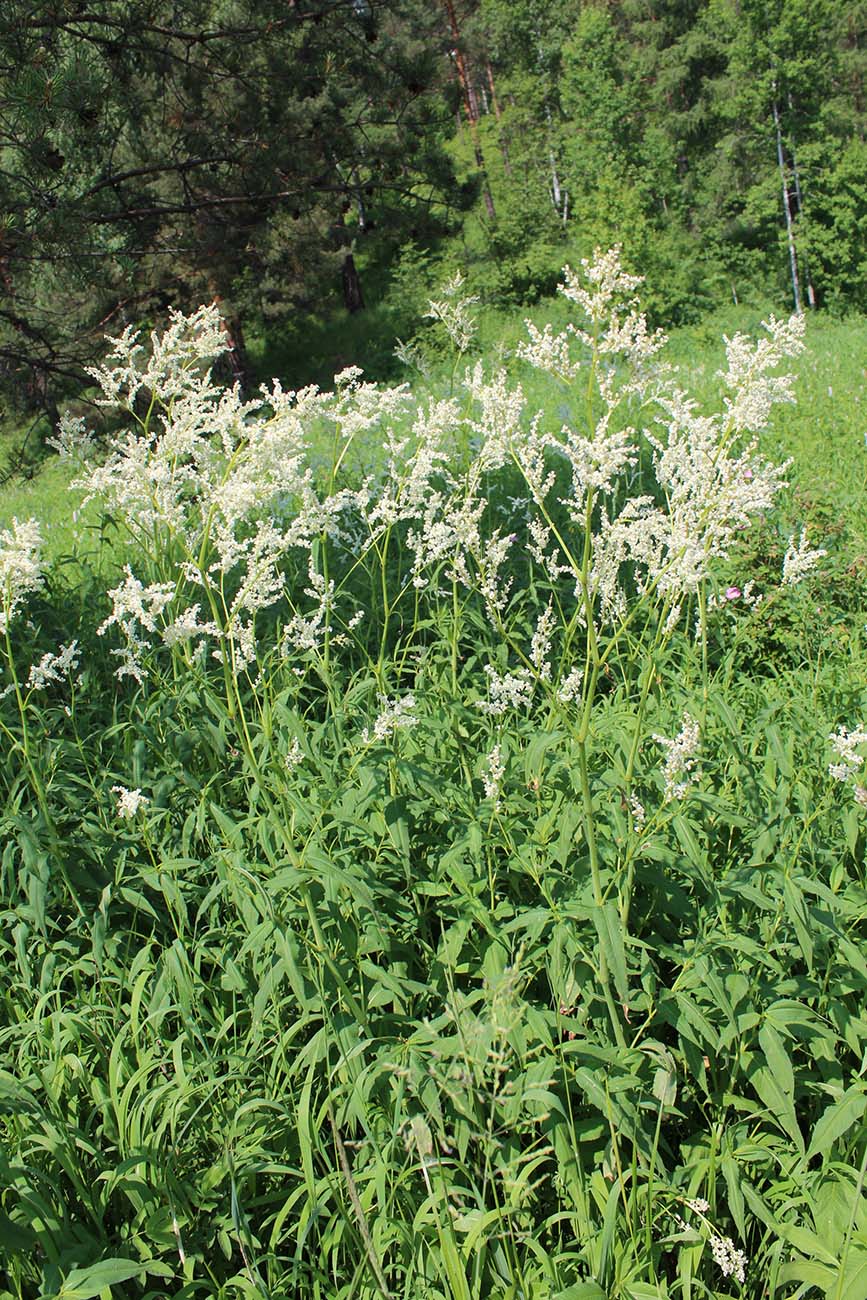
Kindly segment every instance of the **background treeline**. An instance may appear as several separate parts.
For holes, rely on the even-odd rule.
[[[218,299],[233,336],[236,376],[249,383],[268,340],[296,337],[310,356],[317,327],[330,341],[331,363],[382,361],[423,310],[431,285],[459,266],[486,301],[518,304],[552,292],[562,265],[614,240],[653,287],[652,314],[667,322],[694,319],[713,305],[757,299],[840,310],[867,308],[865,89],[867,4],[854,0],[332,0],[6,0],[0,18],[0,379],[5,409],[53,417],[65,391],[81,391],[82,367],[100,353],[103,333],[157,321],[167,307]],[[362,325],[336,342],[332,321],[349,313]]]

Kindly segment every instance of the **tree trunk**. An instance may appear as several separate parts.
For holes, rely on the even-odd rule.
[[[352,314],[364,309],[364,303],[360,279],[352,252],[346,254],[342,267],[342,283],[344,303],[347,310]]]
[[[545,104],[545,114],[548,133],[549,155],[549,161],[551,172],[551,191],[552,203],[559,217],[563,203],[563,198],[555,153],[553,145],[553,136],[552,119],[549,104]]]
[[[805,222],[804,205],[796,156],[794,137],[793,132],[789,132],[789,147],[792,164],[792,170],[797,207],[797,212],[802,224]],[[806,282],[807,298],[810,308],[816,310],[816,296],[810,273],[809,262],[806,254],[802,254],[802,258]],[[788,105],[792,108],[791,97]]]
[[[498,123],[501,117],[501,111],[496,92],[492,66],[489,59],[486,59],[486,74],[491,97],[491,102]]]
[[[777,103],[775,98],[772,107],[776,136],[777,153],[787,234],[793,294],[796,314],[800,315],[803,311],[801,297],[789,191],[784,159],[779,112]]]
[[[252,372],[246,347],[242,322],[240,316],[234,314],[224,320],[230,347],[229,362],[234,379],[240,386],[243,393],[249,393],[252,388]]]
[[[240,317],[236,312],[224,313],[223,297],[212,278],[208,280],[209,289],[213,296],[213,304],[218,307],[227,342],[228,350],[225,358],[221,358],[217,370],[218,375],[229,377],[232,382],[239,384],[243,393],[249,393],[253,385],[253,377],[245,342],[242,322]]]
[[[453,55],[464,102],[464,106],[473,142],[475,160],[483,181],[483,196],[487,212],[492,223],[496,221],[496,212],[487,174],[478,128],[479,113],[475,92],[461,45],[461,35],[453,0],[444,0],[450,28],[454,44]]]
[[[791,146],[792,168],[796,199],[799,216],[803,214],[804,207],[794,146]],[[802,257],[806,282],[807,299],[811,309],[816,309],[816,295],[810,272],[808,259],[806,253],[802,253]]]
[[[491,102],[498,125],[498,135],[503,162],[505,176],[511,176],[512,172],[508,144],[503,132],[501,121],[502,114],[495,87],[492,66],[489,59],[486,59],[486,74],[490,92]]]

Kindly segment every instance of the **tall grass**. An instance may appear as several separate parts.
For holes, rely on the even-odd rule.
[[[800,349],[798,323],[772,324],[759,345],[734,337],[695,409],[684,401],[633,301],[635,287],[610,254],[565,283],[575,328],[530,338],[504,373],[475,365],[471,305],[454,283],[431,310],[459,351],[437,391],[376,389],[347,372],[332,393],[268,391],[250,404],[214,385],[206,366],[222,340],[213,312],[178,318],[149,348],[127,333],[97,376],[105,399],[126,411],[128,429],[100,450],[74,420],[59,438],[96,510],[125,536],[110,590],[82,563],[72,584],[40,566],[32,528],[4,534],[2,962],[2,1294],[13,1297],[424,1297],[442,1300],[618,1300],[867,1296],[863,758],[865,705],[859,576],[814,501],[809,533],[773,522],[783,480],[753,436],[773,441],[772,404],[791,395],[778,369]],[[531,394],[544,387],[553,418],[536,419]]]

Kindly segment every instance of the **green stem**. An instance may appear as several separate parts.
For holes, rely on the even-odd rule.
[[[377,669],[377,678],[384,687],[384,667],[386,656],[391,609],[389,603],[387,562],[391,530],[391,524],[386,529],[381,547],[376,548],[378,558],[380,566],[380,589],[382,604],[382,628]]]
[[[34,792],[46,822],[52,832],[56,837],[56,828],[49,808],[46,791],[30,752],[30,736],[26,712],[27,706],[23,696],[15,664],[9,631],[9,618],[7,610],[6,626],[4,635],[6,655],[18,709],[21,727],[21,738],[19,744]]]
[[[706,728],[709,694],[707,616],[707,606],[706,583],[702,581],[698,590],[700,625],[702,680],[702,729]]]
[[[601,910],[604,904],[599,858],[588,771],[586,741],[579,740],[579,769],[585,828],[589,854],[595,907]],[[611,989],[608,965],[604,950],[600,944],[599,955],[599,977],[618,1047],[625,1047],[626,1041]]]
[[[457,578],[452,576],[452,618],[451,655],[452,689],[457,696],[458,672],[458,640],[459,606],[457,586]]]
[[[72,900],[80,916],[84,916],[84,910],[70,881],[64,860],[60,835],[50,808],[46,791],[37,767],[33,760],[30,745],[30,735],[26,716],[27,704],[23,696],[16,668],[9,631],[10,611],[7,606],[4,636],[5,650],[21,723],[21,738],[12,737],[15,745],[21,751],[30,782],[45,823],[54,842],[56,864]],[[5,725],[2,730],[11,736]]]
[[[645,710],[656,669],[656,652],[662,639],[662,631],[667,620],[671,601],[666,601],[660,611],[655,638],[646,660],[634,730],[624,774],[624,787],[627,798],[629,796],[634,768],[642,736],[642,729]],[[630,852],[627,866],[625,883],[621,895],[621,923],[625,934],[628,926],[635,872],[635,856]],[[630,806],[627,813],[631,827],[633,823],[633,814]]]

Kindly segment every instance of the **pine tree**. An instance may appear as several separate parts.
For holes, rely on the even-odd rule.
[[[427,38],[434,27],[418,0],[332,4],[319,0],[94,0],[86,6],[66,0],[36,10],[24,0],[8,0],[0,17],[0,118],[4,129],[0,201],[0,362],[23,398],[46,402],[66,378],[80,384],[80,367],[101,344],[101,332],[152,316],[172,301],[187,306],[215,297],[221,301],[242,359],[243,319],[251,314],[278,315],[320,302],[329,287],[343,284],[349,308],[363,303],[353,253],[358,240],[395,241],[432,206],[446,203],[452,174],[441,148],[443,112],[439,52]]]

